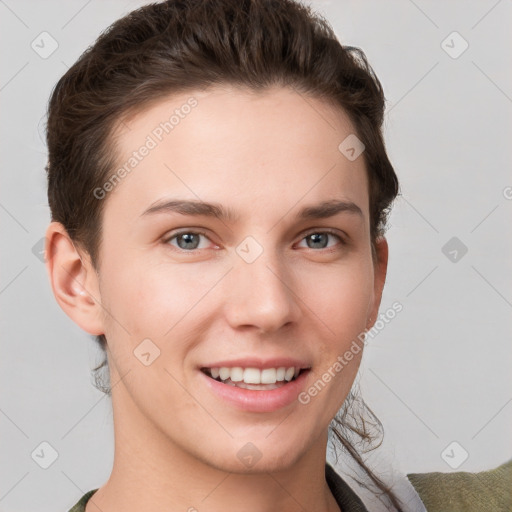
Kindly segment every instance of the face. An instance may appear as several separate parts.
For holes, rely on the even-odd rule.
[[[121,420],[140,424],[196,459],[225,471],[244,472],[243,450],[263,454],[254,470],[271,471],[290,466],[325,436],[330,421],[340,408],[353,383],[363,351],[353,344],[376,316],[385,272],[371,257],[368,186],[363,156],[351,162],[337,148],[354,130],[345,113],[321,100],[305,97],[281,87],[257,93],[218,87],[179,95],[161,101],[126,121],[117,132],[120,167],[132,159],[133,168],[101,199],[105,202],[98,288],[102,305],[101,324],[107,340],[114,403],[129,415]],[[182,204],[178,201],[214,204],[211,208]],[[162,125],[178,109],[172,128]]]

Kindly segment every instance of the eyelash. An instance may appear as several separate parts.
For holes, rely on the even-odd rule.
[[[307,232],[302,236],[301,241],[313,234],[328,234],[333,236],[339,240],[341,246],[346,245],[346,241],[343,238],[338,232],[327,228],[322,230],[312,230]],[[173,233],[166,237],[163,241],[164,244],[169,244],[170,241],[174,239],[180,235],[186,234],[190,234],[201,235],[209,239],[208,235],[206,232],[199,230],[184,230],[177,232]],[[329,247],[322,249],[309,249],[317,252],[322,251],[327,252],[331,252],[339,249],[338,245],[333,247]],[[192,253],[203,250],[201,249],[197,249],[185,250],[178,247],[172,247],[180,252],[185,253]]]

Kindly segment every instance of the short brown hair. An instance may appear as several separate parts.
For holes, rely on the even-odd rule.
[[[370,209],[371,246],[384,231],[389,209],[398,192],[398,180],[386,152],[382,133],[385,99],[381,85],[360,49],[340,44],[328,22],[309,7],[292,0],[168,0],[139,8],[113,23],[59,80],[52,93],[48,108],[47,139],[49,158],[47,167],[49,204],[53,221],[62,223],[72,240],[88,253],[95,268],[99,268],[102,213],[105,201],[97,199],[93,191],[103,185],[116,170],[117,160],[114,130],[127,115],[141,111],[150,104],[174,93],[197,90],[220,84],[243,86],[258,91],[275,85],[289,87],[302,94],[328,101],[342,108],[348,115],[365,147],[363,155],[368,173]],[[373,481],[397,505],[394,495],[358,458],[359,462]],[[357,460],[358,456],[347,441],[344,445]],[[105,349],[106,339],[102,334],[96,340]],[[95,371],[107,364],[106,359]],[[102,388],[108,395],[111,388]]]
[[[98,263],[101,234],[101,214],[105,203],[94,196],[93,191],[102,185],[114,171],[116,163],[112,131],[124,116],[172,93],[228,83],[245,86],[257,90],[273,85],[289,86],[302,93],[328,100],[341,106],[349,116],[365,146],[364,154],[370,186],[370,224],[373,241],[384,230],[388,210],[398,191],[398,180],[386,152],[381,131],[385,104],[382,87],[360,49],[341,45],[327,21],[304,6],[290,0],[170,0],[140,8],[112,24],[61,78],[53,90],[48,109],[47,140],[49,155],[48,172],[48,197],[52,218],[65,226],[71,238],[86,249],[94,265]]]

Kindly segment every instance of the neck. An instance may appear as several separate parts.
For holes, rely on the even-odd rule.
[[[277,460],[272,468],[266,467],[257,472],[257,465],[249,472],[237,473],[224,470],[220,467],[215,467],[185,451],[145,418],[132,401],[113,395],[114,428],[115,446],[113,469],[109,479],[92,497],[87,503],[86,512],[112,512],[119,509],[125,512],[138,512],[142,510],[165,510],[169,512],[203,512],[220,512],[241,509],[245,512],[294,512],[298,510],[313,510],[321,512],[340,512],[339,508],[326,482],[325,473],[327,434],[320,436],[308,451],[300,456],[292,465],[283,468]],[[122,395],[121,386],[117,386],[116,391]]]

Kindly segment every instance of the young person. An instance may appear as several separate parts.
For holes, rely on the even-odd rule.
[[[357,441],[371,436],[354,412],[352,389],[364,348],[364,334],[377,319],[386,273],[388,250],[384,235],[387,213],[398,191],[398,181],[385,149],[381,130],[384,111],[383,90],[361,50],[340,45],[327,21],[293,0],[171,0],[142,7],[112,24],[61,78],[51,96],[48,114],[48,195],[52,218],[46,234],[47,267],[56,301],[76,324],[96,337],[107,357],[99,369],[108,367],[114,418],[115,450],[113,471],[107,483],[83,496],[72,511],[100,512],[153,510],[180,511],[365,511],[365,504],[325,459],[330,437],[359,464],[374,492],[394,511],[406,506],[365,463],[357,449]]]

